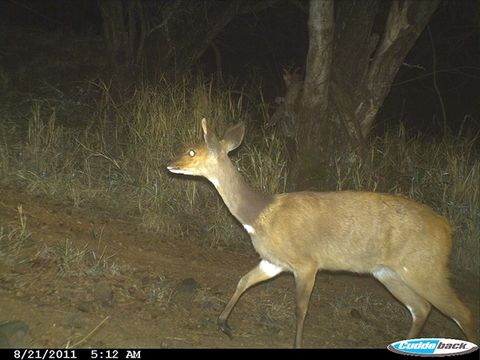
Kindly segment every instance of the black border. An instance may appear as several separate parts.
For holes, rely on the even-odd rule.
[[[75,350],[76,359],[81,360],[87,359],[98,360],[122,360],[127,359],[127,355],[129,351],[137,353],[140,350],[140,359],[146,360],[151,359],[158,359],[164,356],[176,356],[174,357],[206,355],[209,360],[217,356],[225,360],[225,356],[231,356],[235,353],[239,353],[240,356],[281,356],[286,354],[288,356],[306,356],[317,359],[328,358],[344,358],[353,359],[357,358],[380,359],[402,359],[415,358],[420,359],[420,357],[413,355],[405,355],[392,352],[386,349],[153,349],[131,348],[101,348],[97,349],[48,349],[62,352]],[[15,357],[15,351],[19,351],[23,353],[25,349],[0,349],[0,355],[1,359],[22,360],[20,357]],[[29,349],[27,354],[33,354],[29,350],[33,350],[35,356],[23,358],[23,360],[38,360],[36,359],[48,360],[61,359],[61,357],[36,357],[37,354],[43,355],[47,349]],[[446,358],[471,359],[479,359],[479,349],[475,351],[467,354],[445,356]],[[118,354],[118,356],[106,357],[102,354]],[[96,350],[97,354],[96,358],[92,357],[92,350]]]

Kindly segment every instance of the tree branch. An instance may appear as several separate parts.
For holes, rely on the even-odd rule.
[[[162,18],[163,18],[161,23],[155,26],[148,30],[148,32],[145,37],[147,37],[151,34],[157,30],[166,26],[171,17],[175,14],[177,9],[180,5],[182,2],[182,0],[177,0],[170,6],[165,6],[164,11],[162,11]]]
[[[232,1],[225,2],[224,6],[214,11],[209,20],[206,33],[201,42],[197,46],[192,59],[194,61],[201,57],[210,45],[216,38],[220,32],[224,27],[230,23],[233,18],[238,12],[244,0],[230,0]]]
[[[325,111],[328,105],[328,95],[329,81],[331,74],[331,65],[333,54],[334,24],[334,5],[333,0],[326,0],[322,1],[310,0],[310,10],[308,23],[310,40],[306,64],[306,71],[304,89],[303,103],[307,108],[311,109],[315,108],[319,113]]]
[[[365,81],[364,87],[366,95],[364,99],[360,104],[357,110],[357,114],[362,121],[362,130],[364,137],[368,134],[378,111],[389,91],[392,83],[403,61],[413,45],[426,26],[433,13],[438,7],[440,0],[419,1],[417,0],[394,0],[391,5],[385,27],[385,32],[376,51],[373,56]]]
[[[260,1],[256,0],[253,2],[249,2],[242,6],[238,13],[243,14],[254,13],[262,11],[272,6],[280,0],[268,0]]]

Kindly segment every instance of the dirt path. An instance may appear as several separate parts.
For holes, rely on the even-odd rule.
[[[28,336],[17,341],[32,347],[292,347],[294,334],[294,296],[292,276],[287,274],[248,291],[236,307],[230,320],[235,335],[230,340],[217,329],[216,318],[231,295],[239,278],[257,263],[258,258],[253,250],[243,253],[200,247],[190,242],[162,238],[161,234],[146,233],[132,221],[116,219],[112,214],[74,209],[49,199],[0,189],[0,226],[7,228],[19,226],[18,205],[22,205],[30,235],[18,255],[0,266],[0,320],[21,320],[29,326]],[[378,282],[367,276],[322,273],[318,275],[305,328],[304,342],[306,347],[383,347],[407,333],[410,320],[407,312]],[[455,324],[435,311],[431,316],[422,335],[442,337],[463,338]],[[460,295],[478,316],[478,288],[457,280]]]

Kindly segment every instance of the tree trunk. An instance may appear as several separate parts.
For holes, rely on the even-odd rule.
[[[132,0],[125,3],[118,0],[96,0],[103,20],[103,32],[111,63],[115,68],[127,66],[138,65],[142,52],[146,34],[146,27],[143,9],[143,3],[139,0]]]
[[[355,149],[360,157],[364,154],[366,141],[371,131],[375,118],[387,95],[394,79],[404,59],[438,6],[440,0],[395,0],[387,2],[378,0],[359,0],[355,1],[311,0],[309,12],[309,47],[304,80],[292,78],[290,74],[285,76],[287,91],[282,103],[272,118],[273,123],[293,123],[288,126],[294,130],[295,147],[291,169],[295,183],[299,187],[308,186],[312,177],[318,176],[319,170],[335,158]]]
[[[303,179],[310,174],[316,173],[315,169],[318,165],[318,160],[327,149],[320,139],[330,138],[332,134],[328,133],[334,129],[328,120],[328,113],[330,81],[331,77],[334,39],[334,0],[320,1],[312,0],[310,4],[310,9],[308,25],[310,40],[306,64],[305,79],[301,95],[299,114],[296,126],[297,134],[297,144],[296,165],[292,174],[298,180]]]
[[[244,0],[234,0],[219,2],[174,0],[176,1],[164,1],[130,0],[126,1],[116,0],[96,0],[103,20],[103,29],[106,46],[113,66],[118,69],[127,68],[140,65],[144,54],[144,49],[148,51],[148,63],[153,65],[163,73],[172,70],[181,73],[191,68],[212,44],[219,34],[232,20],[239,13],[259,11],[273,4],[279,0],[271,0],[267,2],[258,4],[245,2]]]

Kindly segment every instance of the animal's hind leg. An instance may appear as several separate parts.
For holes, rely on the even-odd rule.
[[[412,317],[412,324],[409,332],[407,336],[409,338],[416,338],[421,332],[431,310],[431,304],[409,287],[404,281],[401,276],[389,267],[380,267],[374,271],[373,274],[397,299],[407,307]]]
[[[473,318],[470,311],[459,299],[450,285],[448,278],[444,271],[438,270],[438,271],[423,277],[415,276],[408,274],[402,274],[408,283],[410,287],[427,300],[440,311],[455,321],[463,331],[470,342],[478,342],[478,336],[475,330]]]

